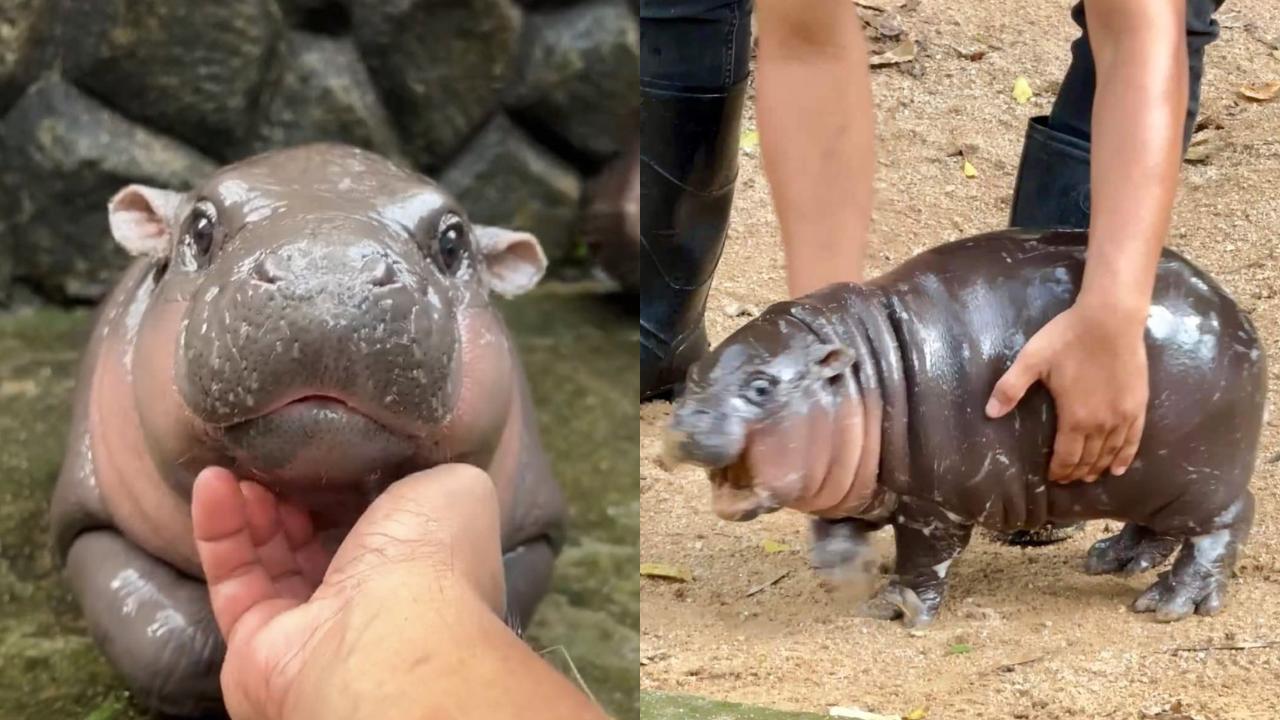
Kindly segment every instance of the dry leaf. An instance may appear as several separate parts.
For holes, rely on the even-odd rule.
[[[1233,13],[1225,13],[1220,15],[1216,18],[1220,27],[1225,28],[1239,28],[1248,26],[1251,22],[1238,12]]]
[[[916,10],[921,5],[921,0],[907,0],[903,4],[899,6],[898,10],[905,13]]]
[[[857,720],[902,720],[901,716],[895,715],[886,715],[864,711],[857,708],[833,706],[829,708],[829,716],[836,717],[853,718]]]
[[[922,706],[913,710],[906,715],[904,720],[924,720],[927,716],[927,708]]]
[[[1277,50],[1273,51],[1272,55],[1275,59],[1280,60],[1280,50]]]
[[[34,397],[38,392],[38,387],[33,380],[28,379],[26,380],[7,380],[0,383],[0,398],[3,398],[20,395],[27,397]]]
[[[914,41],[908,38],[887,52],[872,56],[869,60],[871,67],[880,67],[908,62],[915,59],[916,55],[916,50]]]
[[[976,169],[967,159],[963,161],[962,170],[965,177],[971,179],[976,178],[977,174]]]
[[[1261,85],[1241,87],[1240,92],[1245,98],[1261,102],[1270,100],[1276,97],[1280,90],[1280,82],[1272,82]]]
[[[886,10],[887,6],[876,2],[872,2],[869,0],[852,0],[856,6],[881,12]]]
[[[1019,104],[1025,104],[1033,97],[1034,93],[1026,77],[1018,77],[1015,81],[1012,95]]]
[[[1205,113],[1197,121],[1193,130],[1194,133],[1199,133],[1206,130],[1219,130],[1224,128],[1225,126],[1219,117],[1212,113]]]
[[[770,539],[766,539],[761,542],[761,546],[764,552],[772,554],[783,552],[788,552],[792,550],[790,546],[784,543]]]
[[[642,563],[640,567],[640,575],[648,577],[654,577],[680,581],[685,582],[691,582],[693,579],[691,571],[686,567],[679,565],[652,563]]]
[[[759,142],[759,134],[758,130],[753,129],[743,132],[741,135],[739,144],[741,149],[746,149],[755,147]]]
[[[1197,164],[1206,162],[1222,148],[1222,142],[1209,142],[1210,138],[1196,138],[1188,148],[1184,156],[1185,163]]]

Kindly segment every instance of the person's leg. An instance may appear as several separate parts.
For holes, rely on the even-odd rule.
[[[1096,68],[1090,48],[1084,2],[1079,2],[1072,9],[1072,18],[1081,29],[1081,35],[1072,45],[1072,60],[1050,114],[1031,118],[1028,125],[1014,192],[1009,224],[1013,227],[1049,227],[1087,229],[1089,222],[1089,158]],[[1189,62],[1189,101],[1184,133],[1184,149],[1189,144],[1199,110],[1205,48],[1218,37],[1219,27],[1213,16],[1224,0],[1187,0],[1187,42]]]
[[[1031,118],[1027,127],[1022,156],[1015,185],[1009,223],[1013,227],[1088,229],[1090,214],[1090,144],[1096,69],[1090,48],[1084,4],[1079,2],[1072,9],[1072,18],[1081,29],[1081,35],[1072,45],[1072,60],[1050,114]],[[1218,37],[1219,27],[1213,16],[1225,0],[1187,0],[1187,40],[1189,67],[1189,100],[1184,132],[1184,151],[1189,144],[1199,111],[1205,48]],[[1074,536],[1083,527],[1082,523],[1063,527],[1055,526],[997,536],[998,540],[1017,545],[1038,545],[1058,542]]]
[[[678,391],[691,364],[708,350],[703,321],[706,298],[723,246],[736,179],[739,132],[750,62],[752,0],[642,0],[640,78],[641,106],[641,236],[644,249],[641,259],[641,400],[669,398]]]

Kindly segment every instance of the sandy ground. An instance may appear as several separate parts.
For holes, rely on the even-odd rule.
[[[1155,573],[1129,580],[1085,577],[1078,568],[1088,545],[1119,524],[1094,522],[1085,536],[1048,548],[1029,550],[998,546],[979,536],[952,569],[950,596],[939,621],[924,632],[857,617],[849,601],[829,591],[807,567],[806,521],[796,513],[778,513],[744,525],[722,522],[710,513],[706,479],[696,470],[665,471],[658,466],[659,430],[670,408],[660,403],[642,411],[642,561],[685,564],[695,576],[689,584],[647,579],[642,586],[642,687],[822,713],[835,704],[900,715],[927,705],[929,718],[1182,718],[1168,708],[1205,719],[1280,717],[1280,647],[1176,652],[1178,647],[1280,640],[1280,466],[1268,461],[1280,448],[1279,415],[1272,406],[1253,485],[1259,504],[1253,538],[1244,551],[1227,610],[1220,617],[1161,626],[1126,609]],[[1004,225],[1026,117],[1048,112],[1075,34],[1066,3],[999,0],[926,1],[901,17],[921,47],[915,68],[893,67],[874,71],[880,156],[870,272],[873,276],[931,245]],[[1224,127],[1207,140],[1209,162],[1186,166],[1170,243],[1217,276],[1256,320],[1271,358],[1280,358],[1280,313],[1274,255],[1280,236],[1280,99],[1260,104],[1239,100],[1238,87],[1280,80],[1280,60],[1267,40],[1280,37],[1280,5],[1271,0],[1233,0],[1224,7],[1222,39],[1209,48],[1203,111],[1221,118]],[[709,330],[715,343],[747,319],[736,311],[767,306],[785,295],[780,239],[757,152],[746,150],[728,247],[709,304]],[[976,179],[962,176],[959,158],[946,156],[958,142],[975,143]],[[1015,103],[1010,89],[1021,74],[1038,94],[1025,106]],[[952,46],[974,48],[994,44],[978,62],[962,58]],[[792,550],[767,554],[760,545],[765,538],[783,542]],[[892,557],[890,531],[875,538],[886,560]],[[1272,405],[1279,390],[1280,361],[1272,360]],[[780,581],[748,597],[747,591],[785,572]],[[952,654],[961,643],[972,651]]]

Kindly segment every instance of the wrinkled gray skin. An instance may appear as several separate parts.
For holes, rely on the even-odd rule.
[[[814,443],[794,429],[816,427],[808,419],[841,407],[882,414],[876,443],[861,442],[879,455],[858,507],[840,517],[813,520],[813,563],[828,570],[866,561],[867,534],[892,524],[897,548],[895,578],[867,608],[871,615],[919,626],[933,620],[943,599],[947,569],[968,543],[975,524],[999,533],[1101,518],[1128,521],[1121,533],[1096,543],[1087,554],[1086,572],[1130,575],[1159,566],[1178,550],[1174,564],[1132,606],[1165,622],[1221,610],[1238,547],[1248,537],[1255,501],[1247,486],[1254,467],[1267,389],[1266,358],[1250,320],[1212,279],[1172,250],[1163,252],[1146,330],[1151,392],[1139,455],[1124,476],[1105,474],[1096,483],[1055,483],[1046,479],[1056,426],[1052,397],[1041,384],[1034,387],[1011,414],[993,421],[982,414],[987,397],[1025,342],[1075,300],[1083,276],[1085,232],[1032,233],[1014,230],[973,237],[934,248],[864,285],[838,285],[768,308],[691,369],[685,395],[672,412],[673,455],[708,467],[721,486],[748,487],[743,475],[760,472],[761,460],[741,470],[752,446],[786,434],[778,452],[811,456]],[[741,521],[784,504],[766,498],[733,508]],[[761,377],[773,378],[774,390],[767,398],[752,395]]]
[[[367,152],[340,145],[313,145],[262,155],[225,168],[189,195],[130,185],[111,200],[110,223],[115,239],[139,257],[101,310],[80,374],[68,451],[53,499],[52,528],[57,554],[96,641],[145,706],[176,716],[222,711],[218,677],[225,648],[214,621],[190,529],[190,502],[193,477],[208,465],[224,466],[310,508],[329,546],[335,546],[376,495],[401,476],[446,462],[467,462],[489,471],[499,493],[509,621],[525,624],[544,594],[560,544],[564,505],[540,446],[526,381],[501,319],[488,300],[490,290],[514,296],[538,282],[546,260],[532,235],[471,224],[458,204],[434,183]]]

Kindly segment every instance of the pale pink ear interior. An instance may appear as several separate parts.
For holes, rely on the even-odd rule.
[[[169,253],[173,237],[172,230],[179,205],[183,197],[182,193],[139,185],[128,185],[112,197],[108,204],[109,225],[114,239],[132,256],[163,257]]]
[[[529,233],[491,226],[475,225],[478,247],[484,259],[483,275],[490,289],[502,296],[510,298],[531,290],[542,278],[548,265],[548,261],[536,237]]]
[[[856,359],[852,351],[840,345],[824,345],[815,349],[814,354],[816,368],[821,377],[829,379],[841,374],[853,366]]]

